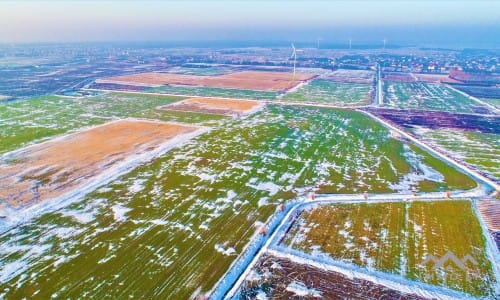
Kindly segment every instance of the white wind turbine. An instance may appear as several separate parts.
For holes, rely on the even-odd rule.
[[[304,50],[299,50],[295,48],[294,44],[292,43],[291,45],[292,49],[292,53],[290,58],[293,58],[293,81],[295,81],[296,75],[296,68],[297,52],[300,52]]]

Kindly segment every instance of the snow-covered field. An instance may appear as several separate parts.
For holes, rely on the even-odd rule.
[[[469,201],[450,201],[420,202],[404,202],[341,204],[312,207],[303,212],[286,236],[283,243],[293,249],[304,251],[313,257],[332,258],[343,263],[360,266],[370,271],[382,271],[425,283],[442,286],[479,296],[493,296],[496,282],[493,266],[488,257],[488,247],[485,241],[480,223],[476,217]],[[463,267],[452,262],[453,257],[463,262],[467,265]],[[440,258],[446,260],[443,266],[437,265]],[[447,255],[451,255],[448,262]]]
[[[392,108],[407,109],[433,110],[451,112],[476,113],[485,113],[489,112],[488,107],[484,106],[459,92],[452,89],[446,86],[432,83],[416,82],[404,83],[406,82],[383,81],[384,106]]]
[[[294,199],[304,191],[359,193],[363,191],[382,192],[406,191],[407,187],[399,183],[410,174],[420,172],[404,143],[391,137],[390,131],[359,112],[305,107],[272,106],[245,118],[231,120],[192,141],[98,189],[81,200],[53,212],[47,212],[0,236],[0,298],[39,297],[83,297],[98,298],[109,296],[118,298],[133,297],[185,298],[210,290],[241,252],[249,240],[275,210],[278,204]],[[438,167],[429,165],[434,171],[428,174],[443,174],[430,188],[437,191],[447,187],[448,175],[453,170],[445,165]],[[417,176],[414,182],[429,185],[429,181]],[[426,165],[424,156],[416,160]]]
[[[429,129],[422,127],[416,127],[412,130],[420,139],[444,149],[452,156],[471,165],[481,171],[487,174],[496,181],[500,180],[500,135],[492,133],[484,133],[471,131],[467,131],[455,129]]]
[[[279,98],[282,100],[328,104],[340,106],[355,106],[366,105],[370,103],[370,96],[372,92],[372,85],[364,83],[337,82],[323,79],[315,79],[288,92]]]

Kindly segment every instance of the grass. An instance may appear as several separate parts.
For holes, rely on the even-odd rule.
[[[319,251],[337,259],[371,269],[375,269],[404,276],[410,279],[447,287],[469,293],[475,296],[491,296],[494,292],[491,285],[495,282],[491,264],[486,255],[486,244],[481,227],[473,211],[469,201],[442,201],[426,202],[419,201],[410,203],[342,204],[324,206],[303,212],[299,220],[292,228],[284,241],[290,247],[313,253]],[[467,269],[463,270],[452,264],[447,264],[442,268],[437,268],[433,263],[423,264],[429,254],[440,258],[445,255],[449,250],[460,259],[469,254],[478,264],[467,264]]]
[[[442,285],[478,296],[489,296],[493,295],[492,284],[495,280],[492,269],[492,265],[485,254],[486,242],[479,222],[473,211],[469,201],[442,201],[438,202],[416,202],[407,206],[408,220],[407,226],[408,238],[408,264],[406,268],[406,273],[409,278],[437,285]],[[439,258],[445,255],[449,250],[460,260],[469,254],[477,263],[477,266],[468,262],[466,270],[461,269],[450,263],[441,268],[437,268],[431,264],[423,265],[422,261],[427,255],[431,254]]]
[[[371,85],[367,84],[351,83],[345,83],[330,81],[328,80],[316,79],[300,87],[295,91],[286,94],[280,99],[285,100],[304,102],[309,102],[331,104],[342,106],[365,105],[370,103],[370,99]]]
[[[401,235],[404,229],[404,203],[390,203],[383,205],[375,205],[362,203],[357,205],[338,205],[326,206],[313,210],[305,211],[301,217],[301,223],[294,225],[284,242],[293,248],[308,250],[314,249],[318,245],[321,251],[341,260],[370,268],[391,272],[400,268],[400,253],[402,252]]]
[[[225,118],[221,116],[202,114],[193,114],[181,112],[172,112],[155,109],[158,106],[165,105],[183,99],[179,97],[150,95],[127,93],[109,93],[93,97],[77,98],[53,96],[42,97],[12,102],[0,103],[0,153],[10,151],[34,142],[39,142],[53,136],[71,131],[87,126],[102,124],[113,119],[131,117],[156,119],[164,121],[172,121],[203,124],[209,124]]]
[[[393,108],[406,109],[434,110],[441,111],[463,113],[474,113],[477,107],[485,108],[483,106],[467,97],[445,86],[431,83],[416,82],[406,83],[402,82],[384,81],[383,87],[384,97],[384,106]]]
[[[451,152],[455,156],[482,171],[487,173],[496,178],[500,178],[500,152],[499,135],[495,134],[468,131],[445,129],[421,129],[415,132],[423,139],[429,142],[437,145]]]
[[[164,85],[164,86],[151,88],[146,89],[147,92],[170,94],[178,95],[201,96],[221,97],[232,98],[255,99],[258,100],[270,100],[274,99],[279,94],[275,92],[258,91],[239,89],[232,89],[220,88],[197,86]]]
[[[402,142],[391,138],[387,129],[359,112],[316,108],[302,108],[272,105],[262,111],[243,119],[233,119],[179,148],[141,167],[88,195],[82,200],[56,212],[46,213],[0,236],[0,298],[48,298],[55,296],[66,298],[88,297],[185,299],[195,294],[209,290],[225,272],[258,228],[258,222],[264,222],[275,210],[277,205],[296,197],[301,188],[319,186],[322,191],[356,193],[364,190],[375,191],[394,191],[390,186],[413,168],[403,155],[407,150]],[[19,272],[12,275],[11,268]]]
[[[498,109],[500,109],[500,99],[490,98],[482,98],[479,100],[481,100],[494,106]]]
[[[412,150],[418,155],[422,157],[422,162],[427,165],[434,169],[439,171],[444,177],[444,181],[442,182],[420,181],[418,187],[418,191],[423,192],[430,192],[438,190],[442,191],[446,189],[453,190],[465,190],[474,188],[478,185],[473,179],[465,175],[454,168],[449,167],[446,163],[428,154],[428,153],[414,145],[411,145]]]

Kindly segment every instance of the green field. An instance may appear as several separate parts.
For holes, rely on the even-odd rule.
[[[197,86],[166,85],[164,86],[148,88],[147,87],[146,92],[160,93],[167,94],[179,95],[198,96],[218,97],[233,98],[252,99],[261,100],[272,100],[279,94],[275,92],[258,91],[239,89],[232,89]]]
[[[281,99],[283,100],[320,103],[342,106],[365,105],[370,103],[370,97],[371,85],[367,84],[337,82],[320,79],[316,79],[300,87],[295,91],[285,94]]]
[[[485,107],[473,100],[445,86],[431,83],[415,82],[408,83],[389,81],[384,81],[383,85],[384,101],[383,105],[390,108],[407,109],[431,110],[462,113],[475,113],[477,108],[484,110]]]
[[[420,128],[414,131],[421,139],[441,147],[452,153],[452,155],[472,165],[480,170],[490,174],[498,179],[500,178],[500,135],[491,133],[485,133],[469,131],[465,131],[454,129],[430,129]]]
[[[271,106],[245,119],[233,119],[179,148],[143,166],[88,195],[82,200],[59,211],[44,214],[0,236],[0,298],[10,299],[59,297],[64,298],[139,298],[184,299],[200,292],[208,291],[224,273],[259,227],[275,210],[278,204],[294,198],[303,190],[317,185],[320,192],[358,193],[362,191],[389,192],[407,188],[397,186],[400,180],[417,169],[428,156],[417,156],[410,147],[391,137],[387,129],[361,113],[353,111],[281,106]],[[458,186],[449,187],[445,175],[442,182],[436,183],[435,190],[464,187]],[[416,186],[427,179],[423,176],[414,178]],[[440,172],[447,174],[450,169],[445,164]]]
[[[463,291],[478,296],[492,296],[494,292],[492,286],[495,281],[491,263],[486,256],[486,243],[482,230],[469,201],[442,201],[426,202],[419,201],[408,203],[385,203],[371,204],[367,203],[327,205],[304,211],[283,242],[290,247],[311,253],[315,256],[325,255],[373,270],[379,270],[404,276],[410,279]],[[463,259],[466,255],[470,255],[477,264],[470,262],[466,264],[466,270],[448,262],[442,267],[436,267],[433,262],[425,263],[429,254],[441,259],[449,250],[459,259]]]
[[[202,124],[210,124],[225,117],[215,115],[197,114],[157,110],[156,107],[174,102],[182,99],[181,97],[163,96],[126,93],[109,93],[92,97],[79,98],[52,96],[42,97],[12,102],[0,103],[0,153],[16,149],[33,142],[38,142],[53,136],[71,131],[87,126],[101,124],[116,118],[123,118],[130,117],[159,119],[157,120],[184,122]]]
[[[490,104],[494,106],[498,109],[500,109],[500,99],[490,98],[481,98],[480,100]]]

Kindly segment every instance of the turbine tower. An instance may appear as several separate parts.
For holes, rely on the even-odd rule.
[[[351,51],[352,47],[352,38],[349,38],[349,48]]]
[[[318,37],[317,40],[317,49],[321,48],[320,47],[320,43],[323,39],[320,37]]]
[[[296,64],[297,54],[297,50],[294,45],[293,42],[291,45],[292,49],[292,53],[290,58],[294,59],[293,60],[293,75],[292,80],[295,81],[296,75]]]
[[[383,40],[383,49],[387,48],[386,47],[386,41],[387,41],[385,37]]]
[[[297,52],[302,52],[303,50],[296,49],[293,43],[291,45],[292,49],[292,53],[290,58],[293,58],[293,81],[295,81],[296,75],[296,68]]]

